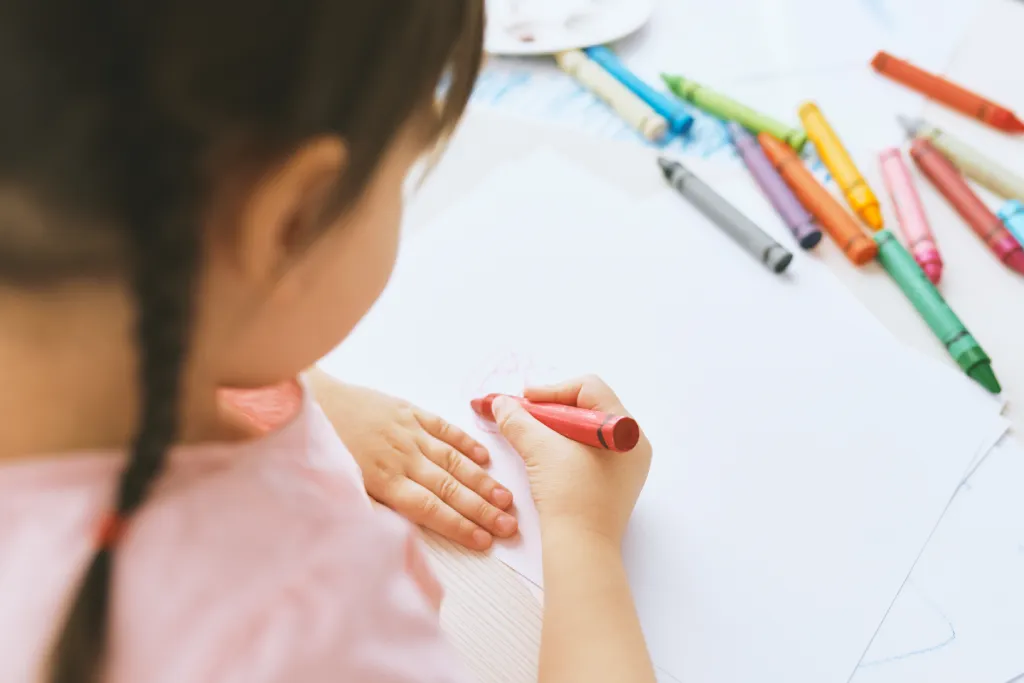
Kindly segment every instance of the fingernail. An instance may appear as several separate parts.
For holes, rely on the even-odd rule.
[[[492,539],[491,535],[481,529],[473,530],[472,536],[472,540],[475,547],[481,550],[487,549],[491,544]]]
[[[511,505],[513,500],[512,493],[501,487],[495,487],[491,495],[492,500],[499,508],[504,509]]]
[[[499,413],[508,413],[515,409],[518,405],[518,403],[510,398],[505,396],[497,396],[492,403],[492,411],[496,415]]]
[[[517,529],[517,520],[511,516],[502,514],[498,517],[495,524],[496,528],[502,536],[511,536]]]
[[[489,454],[486,448],[480,446],[476,446],[473,450],[476,459],[480,461],[485,462],[489,460]]]

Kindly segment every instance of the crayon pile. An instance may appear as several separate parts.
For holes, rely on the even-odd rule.
[[[868,184],[832,126],[815,103],[806,101],[797,111],[803,127],[791,126],[692,80],[676,75],[661,76],[675,98],[665,95],[634,74],[605,46],[558,54],[558,64],[605,101],[651,142],[661,142],[671,135],[686,135],[693,123],[683,101],[727,123],[728,134],[747,169],[802,249],[811,250],[826,233],[854,265],[861,266],[877,259],[964,371],[994,394],[1002,391],[987,356],[937,290],[945,265],[914,182],[898,146],[883,150],[878,156],[886,192],[893,205],[906,248],[885,228],[879,198]],[[1015,273],[1024,275],[1024,180],[951,135],[922,120],[900,117],[900,123],[911,140],[909,154],[915,164],[999,261]],[[793,256],[677,161],[660,159],[661,170],[669,184],[740,245],[776,273],[784,272]],[[1012,111],[967,89],[881,51],[870,62],[876,72],[1005,134],[1024,134],[1024,123]],[[843,195],[849,211],[814,176],[799,156],[810,140]],[[1007,201],[995,212],[972,189],[970,179]]]

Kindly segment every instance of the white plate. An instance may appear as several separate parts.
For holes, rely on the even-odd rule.
[[[653,12],[655,0],[487,0],[488,24],[485,43],[487,52],[497,55],[540,55],[613,42],[635,32],[648,22]]]

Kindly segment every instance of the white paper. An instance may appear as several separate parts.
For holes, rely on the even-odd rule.
[[[778,277],[750,258],[668,189],[640,205],[556,154],[541,153],[497,170],[468,199],[405,244],[394,279],[380,302],[344,345],[321,364],[332,375],[398,394],[467,427],[492,449],[495,475],[515,493],[522,531],[518,543],[495,552],[529,579],[541,583],[538,530],[520,459],[473,418],[467,402],[497,373],[510,389],[536,374],[598,372],[616,389],[657,446],[651,477],[635,513],[625,551],[631,581],[654,661],[670,676],[689,683],[770,680],[823,683],[848,681],[974,456],[1005,429],[995,404],[963,376],[906,350],[811,257],[798,252],[787,276]],[[715,185],[783,241],[786,233],[748,182]]]
[[[1024,617],[1024,499],[1020,495],[1020,485],[1024,480],[1024,447],[1009,438],[992,452],[978,472],[962,487],[857,672],[854,683],[929,683],[935,681],[967,681],[1004,683],[1024,672]]]

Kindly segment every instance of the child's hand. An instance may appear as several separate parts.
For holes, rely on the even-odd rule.
[[[555,527],[569,528],[571,533],[586,532],[598,534],[619,546],[631,513],[648,474],[652,453],[651,445],[643,434],[635,450],[625,453],[617,453],[590,448],[565,438],[538,422],[514,400],[496,398],[493,409],[502,434],[525,459],[533,493],[543,529]],[[598,378],[586,378],[554,387],[527,389],[524,396],[533,401],[565,404],[621,415],[629,415],[613,392]]]
[[[409,519],[471,549],[484,550],[492,544],[492,535],[504,538],[515,535],[518,529],[516,519],[505,512],[512,504],[512,494],[494,481],[482,468],[490,460],[487,450],[458,428],[405,402],[365,388],[348,385],[321,376],[312,378],[318,400],[362,470],[365,486],[370,496]]]

